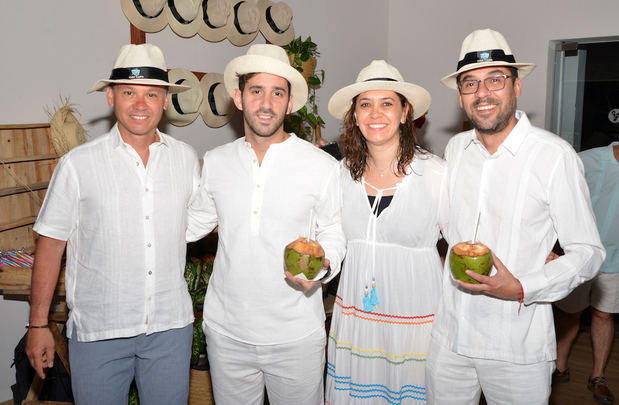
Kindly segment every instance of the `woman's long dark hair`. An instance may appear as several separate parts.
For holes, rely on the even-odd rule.
[[[353,98],[351,106],[344,118],[343,125],[343,133],[340,138],[340,145],[345,158],[345,165],[349,170],[354,181],[360,181],[366,167],[369,154],[366,141],[355,121],[354,116],[358,96]],[[399,97],[403,108],[409,106],[405,122],[399,126],[399,145],[397,159],[396,175],[403,176],[408,173],[409,165],[413,160],[416,152],[422,154],[426,152],[418,145],[416,137],[416,130],[413,120],[413,107],[403,95],[396,93]]]

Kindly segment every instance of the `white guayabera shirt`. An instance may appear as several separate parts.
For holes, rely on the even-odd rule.
[[[91,341],[148,334],[185,326],[193,322],[193,311],[184,276],[186,246],[187,208],[192,195],[199,182],[199,162],[195,151],[188,145],[158,131],[160,141],[150,145],[150,155],[146,168],[135,150],[122,141],[116,124],[111,131],[72,150],[61,158],[55,170],[44,202],[33,230],[42,235],[67,242],[66,286],[67,303],[70,310],[67,333],[70,337],[75,328],[78,341]]]
[[[260,165],[250,144],[242,138],[205,153],[200,187],[196,200],[191,204],[188,240],[197,240],[218,225],[219,244],[204,304],[204,324],[224,335],[243,342],[257,345],[287,343],[303,338],[324,327],[324,313],[321,287],[306,293],[288,284],[284,276],[284,247],[300,236],[307,236],[311,210],[315,224],[315,238],[322,246],[333,270],[331,278],[337,274],[345,252],[345,238],[341,225],[341,194],[339,184],[339,164],[329,154],[292,134],[287,140],[270,146]]]
[[[557,356],[551,303],[566,296],[572,289],[596,274],[605,256],[594,219],[581,161],[571,146],[556,135],[532,126],[524,112],[516,111],[518,123],[496,152],[491,156],[477,138],[474,130],[461,133],[451,139],[445,151],[449,180],[449,224],[444,232],[450,246],[472,238],[477,215],[481,212],[477,239],[488,246],[523,286],[524,302],[519,313],[519,301],[499,299],[459,288],[450,276],[448,260],[443,285],[443,298],[433,330],[433,338],[454,352],[471,357],[526,363],[552,360]],[[565,252],[564,256],[547,264],[544,262],[558,238]]]

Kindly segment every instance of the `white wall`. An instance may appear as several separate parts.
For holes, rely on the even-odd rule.
[[[130,43],[129,24],[121,10],[119,0],[0,0],[0,87],[3,97],[0,103],[0,124],[48,122],[45,107],[59,106],[60,96],[68,97],[81,114],[80,120],[92,138],[106,131],[113,123],[103,93],[85,94],[97,79],[108,78],[121,44]],[[286,0],[293,10],[295,31],[304,38],[310,34],[322,53],[317,66],[326,71],[324,88],[317,93],[321,111],[328,124],[323,136],[328,139],[336,139],[339,123],[328,116],[326,106],[329,96],[345,83],[353,80],[358,66],[366,64],[368,55],[386,56],[387,30],[367,29],[377,24],[383,27],[387,18],[387,8],[380,2],[365,0]],[[183,67],[194,71],[222,73],[229,60],[246,52],[247,47],[238,48],[226,40],[218,43],[205,42],[200,36],[189,39],[178,37],[167,26],[162,32],[145,36],[148,42],[154,43],[163,49],[168,67]],[[27,303],[0,299],[0,402],[13,398],[10,387],[14,382],[14,369],[10,368],[13,356],[13,349],[23,334],[28,315]],[[194,123],[186,127],[165,126],[164,131],[193,145],[201,156],[207,150],[236,138],[235,126],[227,125],[218,129],[210,129],[199,116]],[[253,43],[264,42],[263,35],[259,34]],[[349,14],[352,10],[356,16],[353,20]]]
[[[610,36],[619,34],[616,16],[619,12],[619,3],[615,0],[595,0],[591,1],[571,0],[523,0],[516,2],[500,2],[488,0],[459,1],[439,0],[428,2],[404,0],[390,0],[389,14],[388,55],[391,62],[398,67],[405,78],[423,86],[432,94],[432,99],[425,136],[437,154],[441,154],[450,136],[460,129],[464,118],[459,107],[456,92],[442,85],[438,80],[456,70],[461,44],[466,35],[478,28],[492,28],[504,34],[518,62],[535,62],[538,66],[523,82],[523,93],[519,100],[518,108],[525,111],[534,125],[544,127],[546,114],[550,114],[552,110],[546,111],[546,99],[549,44],[550,40]]]
[[[615,0],[523,0],[516,2],[436,0],[432,2],[413,0],[286,0],[293,10],[296,33],[305,37],[311,34],[321,53],[318,67],[326,70],[325,85],[318,93],[320,111],[327,123],[323,136],[329,140],[337,140],[340,124],[329,116],[326,106],[329,98],[336,90],[353,82],[359,70],[373,59],[386,59],[396,66],[407,80],[420,84],[431,92],[433,102],[424,132],[434,151],[440,155],[449,137],[461,127],[463,118],[459,110],[455,92],[441,85],[439,79],[455,70],[461,42],[468,33],[477,28],[491,27],[504,33],[518,61],[535,62],[539,66],[524,82],[523,94],[519,103],[536,125],[542,126],[545,121],[549,40],[619,35],[616,18],[619,13],[619,3]],[[50,0],[2,0],[0,11],[0,88],[3,93],[0,111],[1,124],[43,122],[49,120],[43,107],[59,105],[60,95],[69,98],[81,114],[80,119],[92,137],[106,131],[112,122],[103,94],[85,94],[95,81],[108,76],[120,46],[129,42],[129,25],[121,10],[119,1]],[[225,40],[219,43],[209,43],[198,37],[183,40],[167,28],[160,33],[147,35],[147,41],[159,45],[166,55],[168,67],[184,67],[192,70],[222,72],[230,58],[244,53],[246,49],[235,47]],[[0,300],[0,402],[12,398],[10,386],[14,381],[14,369],[9,368],[14,347],[24,332],[28,309],[26,303]],[[238,125],[210,129],[198,118],[192,125],[180,128],[168,125],[164,131],[193,145],[200,155],[213,147],[236,138]],[[254,42],[265,42],[260,33]]]

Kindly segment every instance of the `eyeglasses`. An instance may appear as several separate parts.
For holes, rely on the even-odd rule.
[[[514,76],[504,74],[486,78],[482,80],[463,80],[459,83],[459,87],[461,94],[475,94],[479,89],[479,84],[483,81],[485,86],[488,91],[498,91],[504,89],[506,80],[508,78],[512,77]]]

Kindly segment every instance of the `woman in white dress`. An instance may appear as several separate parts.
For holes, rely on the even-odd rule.
[[[381,60],[374,61],[360,72],[356,82],[336,92],[329,101],[329,112],[345,122],[340,142],[345,158],[342,162],[343,224],[348,242],[348,249],[340,279],[328,341],[328,364],[326,390],[326,404],[422,404],[426,399],[424,368],[434,316],[439,301],[442,273],[442,264],[436,247],[442,224],[442,216],[439,211],[443,197],[444,162],[417,145],[413,120],[426,113],[431,101],[428,91],[419,86],[405,82],[396,68]]]

